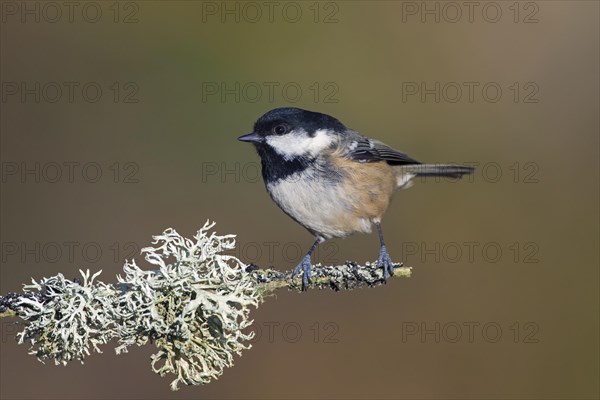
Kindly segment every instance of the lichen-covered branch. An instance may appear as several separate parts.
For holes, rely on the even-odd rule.
[[[312,277],[307,289],[322,289],[329,288],[336,291],[343,290],[348,290],[365,287],[375,287],[386,283],[383,277],[383,269],[372,266],[368,262],[365,267],[349,261],[344,264],[333,266],[322,266],[319,264],[312,267]],[[284,272],[269,269],[269,270],[254,269],[251,273],[253,277],[259,284],[264,292],[270,292],[282,288],[293,290],[301,291],[301,275],[292,278],[292,271]],[[394,265],[394,277],[411,277],[411,268],[403,266],[402,262]],[[252,265],[248,269],[253,270]]]
[[[0,317],[17,316],[28,322],[17,336],[20,343],[30,342],[30,352],[41,361],[50,360],[63,365],[72,360],[83,361],[92,351],[101,352],[100,347],[115,339],[117,354],[126,352],[130,346],[152,343],[158,348],[152,359],[152,369],[160,375],[175,374],[171,387],[175,391],[180,383],[195,385],[207,383],[221,375],[224,368],[233,366],[233,356],[250,347],[247,342],[252,339],[250,309],[258,307],[268,294],[279,288],[301,290],[301,277],[293,278],[290,273],[259,269],[253,265],[247,266],[234,256],[223,254],[235,247],[234,235],[219,236],[209,230],[215,225],[207,222],[192,239],[184,238],[171,228],[154,237],[154,246],[142,249],[145,258],[155,269],[140,269],[133,260],[124,262],[124,276],[118,276],[115,284],[107,284],[98,280],[99,272],[91,275],[89,271],[81,271],[81,279],[69,280],[61,274],[24,285],[24,293],[0,297]],[[382,270],[369,266],[360,266],[350,262],[337,266],[315,266],[309,288],[351,289],[384,283]],[[393,276],[408,277],[412,270],[398,265]]]

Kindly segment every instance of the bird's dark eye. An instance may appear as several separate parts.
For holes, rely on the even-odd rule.
[[[284,125],[276,125],[273,129],[273,133],[277,134],[278,135],[282,135],[286,133],[287,131],[287,127]]]

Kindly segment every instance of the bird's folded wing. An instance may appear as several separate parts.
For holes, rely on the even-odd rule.
[[[379,162],[384,161],[391,165],[400,165],[421,164],[407,155],[386,145],[382,142],[364,137],[358,137],[358,135],[344,143],[344,147],[343,151],[348,158],[359,162]]]

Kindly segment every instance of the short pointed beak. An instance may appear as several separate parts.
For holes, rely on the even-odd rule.
[[[250,134],[246,134],[239,137],[238,140],[246,142],[251,142],[256,143],[261,142],[263,141],[263,137],[262,137],[256,133],[248,133]]]

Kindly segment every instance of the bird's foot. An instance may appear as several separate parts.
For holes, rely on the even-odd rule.
[[[383,279],[387,282],[389,275],[394,276],[394,265],[389,254],[385,245],[383,245],[380,249],[379,257],[376,263],[376,267],[379,268],[379,267],[383,268]]]
[[[302,290],[305,291],[308,289],[308,285],[311,281],[311,258],[309,254],[307,254],[294,269],[292,273],[292,279],[302,270]]]

